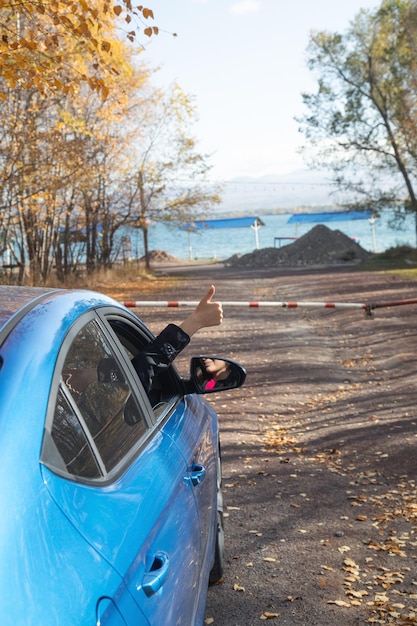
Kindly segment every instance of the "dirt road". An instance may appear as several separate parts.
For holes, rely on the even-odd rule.
[[[272,624],[298,626],[351,626],[355,624],[417,624],[417,446],[416,385],[417,305],[378,309],[373,319],[367,319],[362,311],[318,308],[273,309],[226,308],[222,327],[198,333],[182,358],[185,363],[192,354],[207,353],[229,356],[243,363],[249,374],[244,388],[210,397],[220,417],[223,457],[223,473],[226,514],[226,568],[223,583],[209,589],[205,623],[221,626],[253,626],[267,620]],[[215,282],[218,300],[379,302],[417,297],[417,283],[391,274],[360,272],[354,268],[295,270],[235,270],[218,265],[196,266],[159,268],[181,277],[170,289],[164,291],[163,299],[198,299],[211,282]],[[184,311],[155,309],[138,312],[156,333],[165,323],[183,318]],[[131,296],[144,297],[144,292]]]

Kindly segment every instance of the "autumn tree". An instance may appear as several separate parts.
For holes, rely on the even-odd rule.
[[[20,282],[23,278],[24,267],[28,265],[31,283],[36,284],[44,281],[49,272],[52,261],[50,253],[56,237],[58,213],[56,195],[64,176],[62,165],[67,156],[70,160],[70,155],[56,133],[56,120],[49,101],[39,97],[38,91],[28,90],[9,90],[8,99],[0,104],[0,113],[2,117],[0,151],[1,205],[1,213],[6,236],[14,263],[20,268]]]
[[[318,87],[315,93],[303,94],[303,100],[308,112],[299,121],[308,143],[306,147],[313,166],[330,168],[338,189],[346,191],[362,206],[381,207],[400,203],[403,210],[410,211],[417,217],[417,38],[417,8],[415,0],[384,0],[375,11],[360,11],[345,33],[314,32],[311,36],[307,51],[309,68],[318,75]]]
[[[189,128],[196,113],[191,101],[177,86],[167,93],[148,87],[150,70],[133,57],[133,48],[123,41],[119,32],[120,24],[130,24],[133,17],[152,18],[151,11],[142,7],[134,9],[128,0],[110,3],[106,0],[31,2],[27,0],[14,4],[0,0],[0,22],[3,34],[0,44],[0,112],[3,122],[0,132],[0,250],[9,242],[9,250],[20,269],[20,282],[27,267],[32,284],[45,283],[53,266],[64,281],[82,259],[89,271],[112,264],[122,225],[138,227],[143,231],[145,249],[148,256],[148,219],[181,224],[197,211],[207,210],[219,199],[217,191],[207,187],[204,179],[209,168],[206,156],[199,153]],[[136,38],[133,30],[126,33],[128,40]],[[148,35],[156,32],[156,28],[148,28]]]
[[[120,43],[119,69],[114,88],[110,89],[108,98],[104,102],[98,97],[84,89],[75,97],[68,98],[65,110],[61,110],[62,130],[67,140],[75,143],[75,153],[80,161],[78,167],[74,168],[63,193],[61,203],[65,208],[65,224],[61,228],[62,243],[58,251],[57,266],[62,277],[76,269],[77,257],[73,250],[80,251],[81,247],[88,271],[92,272],[99,266],[110,267],[114,259],[115,239],[117,231],[128,221],[129,209],[125,200],[124,181],[133,167],[132,146],[138,138],[139,130],[135,121],[137,113],[143,102],[142,91],[149,81],[150,71],[144,64],[130,63],[129,52]]]
[[[213,205],[220,202],[220,188],[207,184],[207,175],[210,169],[208,155],[201,154],[197,148],[197,143],[191,132],[196,113],[192,98],[185,94],[178,85],[173,85],[169,91],[155,90],[143,107],[144,117],[141,124],[142,136],[136,147],[135,165],[131,175],[126,182],[126,199],[131,211],[130,224],[142,231],[145,256],[147,269],[150,263],[148,234],[149,226],[152,221],[168,223],[177,226],[189,221],[199,215],[207,216]]]
[[[99,92],[103,98],[107,97],[109,88],[108,81],[119,71],[114,62],[114,27],[118,26],[118,40],[124,37],[134,44],[139,35],[150,36],[158,32],[157,26],[152,25],[153,11],[141,5],[135,5],[129,0],[32,0],[20,0],[16,2],[9,0],[0,0],[0,76],[5,87],[33,89],[43,93],[49,92],[66,94],[77,89],[84,83],[93,91]],[[67,52],[67,39],[71,38],[87,61],[84,69],[73,63]],[[3,89],[0,93],[0,98],[6,99],[7,95]]]
[[[111,255],[112,237],[119,223],[114,202],[110,202],[107,190],[112,188],[109,172],[121,175],[122,147],[129,139],[123,136],[123,122],[132,106],[132,94],[138,93],[149,76],[149,71],[137,62],[133,67],[131,51],[116,36],[112,44],[114,73],[107,81],[108,94],[105,100],[85,83],[67,92],[41,93],[36,87],[8,86],[5,79],[0,79],[6,98],[0,101],[0,112],[3,122],[0,132],[0,201],[3,230],[14,243],[10,248],[16,265],[23,269],[28,265],[30,282],[37,284],[46,280],[54,263],[61,278],[74,268],[75,251],[80,251],[78,233],[84,232],[82,253],[87,260],[87,267],[91,269]],[[70,83],[74,67],[84,73],[90,62],[79,47],[79,42],[71,36],[62,40],[62,53],[71,58],[72,66],[65,77],[61,71],[60,79]]]

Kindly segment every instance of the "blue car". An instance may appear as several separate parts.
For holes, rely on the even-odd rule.
[[[212,389],[207,383],[206,360],[214,357],[192,357],[189,378],[181,378],[173,364],[157,373],[150,389],[145,389],[132,365],[133,356],[145,348],[155,337],[134,313],[109,297],[93,292],[11,287],[0,287],[0,461],[2,486],[0,494],[0,622],[2,626],[184,626],[203,625],[208,584],[223,576],[223,523],[218,423],[215,412],[200,395],[241,386],[246,372],[235,362],[224,358],[230,375]]]

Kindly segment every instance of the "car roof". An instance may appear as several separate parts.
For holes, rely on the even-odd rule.
[[[32,306],[35,300],[37,300],[46,294],[56,291],[57,289],[32,287],[23,287],[0,285],[0,330],[4,325],[15,313],[21,309],[25,309],[28,305]]]

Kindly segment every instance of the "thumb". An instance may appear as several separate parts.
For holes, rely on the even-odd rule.
[[[209,301],[210,303],[215,293],[215,286],[213,285],[211,285],[206,295],[203,299],[201,299],[208,303]]]

